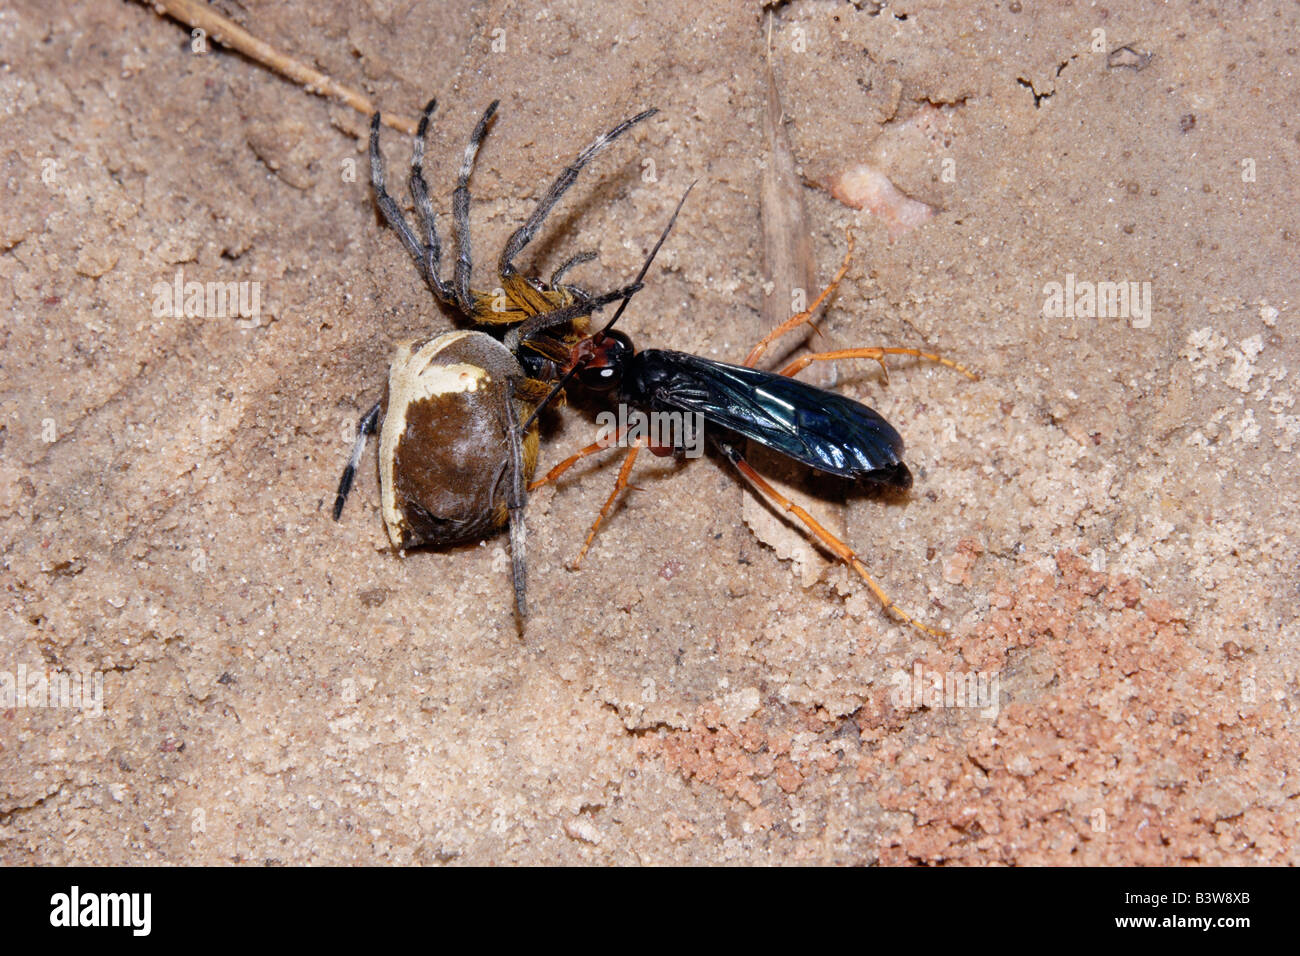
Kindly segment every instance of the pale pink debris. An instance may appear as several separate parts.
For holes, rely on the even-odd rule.
[[[831,182],[831,193],[840,201],[852,207],[864,210],[884,222],[889,229],[890,239],[896,239],[934,216],[934,209],[927,204],[909,197],[896,188],[882,172],[867,164],[860,164],[838,174]]]

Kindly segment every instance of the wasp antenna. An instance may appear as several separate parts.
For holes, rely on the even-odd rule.
[[[543,409],[549,405],[564,388],[580,367],[576,365],[564,374],[546,396],[535,408],[529,417],[521,427],[521,432],[526,433],[531,428]]]
[[[651,251],[632,285],[628,287],[632,290],[625,295],[613,317],[593,338],[597,338],[609,331],[623,313],[634,294],[642,287],[642,283],[660,249],[666,240],[686,200],[697,181],[692,181],[679,201],[668,223]],[[566,372],[541,402],[537,406],[522,427],[522,431],[526,433],[545,407],[549,405],[578,371],[579,366],[575,365]]]
[[[639,286],[649,270],[660,249],[670,233],[687,198],[698,181],[692,181],[679,201],[669,221],[655,245],[650,252],[637,277],[634,281],[633,285]],[[609,331],[622,315],[631,299],[631,294],[623,299],[611,320],[596,335],[600,336]]]

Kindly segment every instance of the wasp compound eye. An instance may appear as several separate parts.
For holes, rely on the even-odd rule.
[[[580,384],[587,389],[595,391],[608,391],[618,386],[622,378],[621,369],[612,365],[603,365],[595,366],[589,365],[582,368],[577,375]]]
[[[573,350],[572,360],[579,383],[585,388],[599,392],[606,392],[619,386],[622,382],[625,370],[634,353],[630,338],[620,331],[610,331],[600,333],[580,342]]]

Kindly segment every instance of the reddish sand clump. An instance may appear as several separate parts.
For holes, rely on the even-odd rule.
[[[1281,727],[1279,704],[1252,672],[1248,655],[1192,644],[1186,620],[1165,601],[1145,595],[1132,578],[1094,572],[1074,553],[1061,553],[1055,575],[1033,568],[993,593],[989,618],[970,631],[953,635],[943,657],[920,662],[928,670],[982,670],[1000,673],[1001,711],[992,721],[976,712],[899,707],[886,686],[852,715],[860,742],[850,780],[873,793],[881,809],[902,825],[878,827],[880,863],[1002,862],[1010,864],[1227,862],[1243,854],[1262,862],[1293,862],[1296,823],[1283,782],[1297,760]],[[840,768],[850,752],[826,747],[844,733],[825,712],[767,706],[735,729],[721,725],[715,708],[703,707],[693,728],[646,738],[641,749],[691,781],[707,784],[754,807],[751,823],[770,821],[773,804]],[[817,741],[792,756],[791,740],[811,732]]]

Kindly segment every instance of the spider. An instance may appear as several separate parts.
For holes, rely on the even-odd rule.
[[[429,335],[399,343],[392,359],[385,396],[360,418],[353,450],[340,480],[333,515],[339,520],[370,436],[379,430],[379,472],[382,514],[389,540],[399,552],[422,545],[440,547],[479,538],[509,525],[515,603],[521,619],[527,615],[524,507],[538,452],[537,410],[557,396],[547,379],[556,362],[568,356],[570,341],[585,337],[590,314],[621,298],[625,303],[641,286],[640,281],[597,296],[562,281],[569,269],[594,258],[594,252],[577,253],[558,267],[547,282],[519,273],[514,262],[581,171],[600,151],[658,110],[641,111],[593,140],[556,178],[525,222],[509,237],[497,260],[498,290],[471,289],[472,256],[469,225],[470,175],[500,101],[492,101],[475,125],[461,163],[452,202],[456,257],[452,281],[441,277],[441,244],[422,166],[429,121],[437,103],[434,98],[423,109],[412,146],[409,186],[420,236],[386,189],[384,163],[379,146],[379,113],[371,117],[369,144],[371,182],[380,212],[410,254],[437,301],[459,313],[471,328]]]

